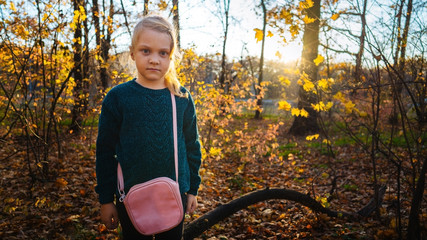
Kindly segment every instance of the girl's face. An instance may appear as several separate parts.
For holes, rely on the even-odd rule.
[[[146,87],[154,89],[160,89],[165,88],[165,75],[168,71],[171,59],[171,53],[172,39],[167,33],[163,33],[152,29],[143,29],[139,34],[135,45],[131,50],[131,57],[135,62],[138,73],[137,82]]]

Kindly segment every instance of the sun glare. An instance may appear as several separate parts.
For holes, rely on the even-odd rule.
[[[266,44],[265,47],[265,55],[267,59],[279,61],[286,63],[288,63],[296,61],[300,59],[302,50],[302,46],[296,42],[294,42],[284,46],[282,44],[276,43],[278,44]]]

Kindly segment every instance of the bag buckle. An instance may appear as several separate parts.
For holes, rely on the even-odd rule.
[[[119,198],[119,202],[123,203],[121,202],[123,202],[125,198],[125,194],[124,190],[119,190],[120,197]]]

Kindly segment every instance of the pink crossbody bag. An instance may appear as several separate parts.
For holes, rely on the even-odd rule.
[[[120,164],[118,164],[117,172],[119,195],[120,193],[119,201],[124,203],[127,212],[136,230],[145,235],[151,235],[167,231],[177,226],[183,219],[184,214],[178,181],[178,156],[176,106],[174,94],[171,94],[173,114],[174,155],[176,182],[167,177],[160,177],[131,187],[126,195],[124,191],[124,183],[122,171]]]

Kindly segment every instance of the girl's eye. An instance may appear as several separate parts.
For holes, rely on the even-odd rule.
[[[160,54],[162,56],[169,56],[169,53],[165,51],[161,51]]]
[[[150,52],[148,49],[142,49],[142,51],[141,49],[142,53],[147,54]]]

